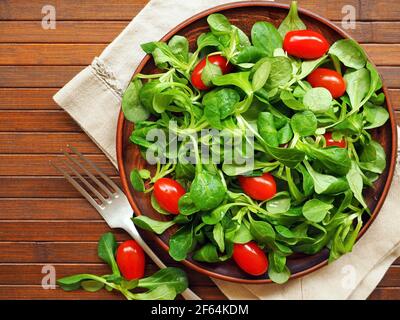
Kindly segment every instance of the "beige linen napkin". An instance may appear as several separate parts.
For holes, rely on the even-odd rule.
[[[167,31],[186,19],[199,12],[214,6],[233,1],[221,0],[199,0],[195,1],[163,0],[152,0],[133,20],[125,29],[104,51],[94,62],[77,75],[54,96],[54,100],[71,115],[98,146],[102,149],[112,162],[116,166],[115,134],[122,93],[126,87],[136,67],[144,56],[139,44],[160,39]],[[284,285],[241,285],[218,280],[213,280],[229,299],[365,299],[372,292],[394,260],[400,255],[400,230],[399,207],[397,203],[397,197],[400,190],[400,179],[398,169],[391,191],[379,215],[368,231],[355,246],[352,253],[346,255],[334,263],[302,278],[290,281]]]

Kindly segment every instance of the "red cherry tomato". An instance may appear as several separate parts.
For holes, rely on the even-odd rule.
[[[333,98],[338,98],[342,96],[345,92],[346,88],[346,84],[343,78],[339,73],[334,70],[323,68],[317,68],[307,77],[307,81],[311,84],[312,87],[323,87],[330,91]]]
[[[145,256],[142,248],[133,240],[129,240],[124,242],[119,246],[117,250],[116,257],[117,263],[123,277],[129,280],[135,279],[139,279],[143,277],[145,268]]]
[[[328,50],[330,45],[323,35],[317,32],[310,30],[298,30],[292,31],[286,33],[283,43],[283,48],[288,54],[299,58],[308,59],[315,59],[319,58],[325,54]]]
[[[332,133],[330,132],[326,132],[324,135],[326,142],[326,146],[328,147],[335,146],[341,148],[346,148],[346,142],[344,139],[338,140],[340,141],[335,141],[332,137]]]
[[[242,270],[251,275],[258,276],[264,274],[268,269],[268,260],[265,254],[258,246],[255,242],[251,241],[245,244],[234,244],[233,254],[233,258],[236,263]]]
[[[184,188],[176,181],[172,179],[168,178],[161,178],[156,181],[154,185],[154,196],[161,208],[173,214],[179,214],[178,202],[181,196],[183,196],[186,192]]]
[[[225,74],[230,73],[233,67],[230,63],[228,63],[227,59],[223,57],[220,55],[210,55],[210,56],[203,58],[195,67],[192,73],[191,79],[193,86],[200,90],[206,90],[210,88],[204,84],[201,78],[204,67],[205,69],[207,58],[209,62],[210,63],[219,66],[222,72],[222,74]]]
[[[270,173],[265,173],[261,176],[252,177],[240,176],[238,177],[240,185],[243,190],[247,195],[256,200],[266,200],[271,198],[277,193],[276,187],[276,183],[274,178]]]

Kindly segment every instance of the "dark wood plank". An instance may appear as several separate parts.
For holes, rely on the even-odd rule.
[[[28,111],[23,110],[19,111],[0,111],[0,132],[82,132],[81,128],[78,125],[66,112],[57,110],[51,111]]]
[[[75,242],[67,241],[42,241],[38,240],[30,241],[0,241],[0,264],[10,264],[14,263],[23,264],[30,264],[34,263],[38,264],[59,263],[66,264],[70,263],[79,264],[91,264],[101,262],[97,254],[97,242],[101,235],[101,233],[93,236],[97,238],[95,241],[83,239]],[[146,241],[153,249],[163,261],[172,266],[182,266],[182,264],[170,258],[168,254],[159,247],[155,245],[154,241],[150,239],[147,233],[142,234]],[[100,225],[103,222],[95,222]],[[151,259],[148,263],[152,264]],[[122,239],[118,237],[119,242]]]
[[[400,266],[396,265],[392,265],[387,272],[384,277],[378,285],[378,287],[400,287]]]
[[[90,64],[94,57],[100,55],[106,46],[105,44],[0,44],[0,65],[63,65],[67,66],[76,65],[86,65]]]
[[[105,48],[106,44],[0,44],[0,65],[41,65],[46,66],[57,65],[61,66],[82,65],[86,65],[90,64],[94,57],[99,55]],[[363,46],[373,61],[376,65],[400,65],[400,44],[364,44]]]
[[[88,2],[82,2],[78,0],[65,1],[57,0],[54,1],[57,12],[57,20],[131,20],[147,2],[146,0],[131,1],[117,0],[108,1],[107,10],[104,10],[103,3],[99,0],[95,0]],[[353,5],[357,13],[357,19],[362,20],[397,20],[400,13],[400,6],[398,0],[388,0],[384,2],[369,0],[364,0],[360,2],[356,0],[344,0],[330,1],[322,6],[320,0],[299,0],[299,7],[310,10],[332,20],[342,20],[342,9],[343,5]],[[43,2],[39,0],[32,0],[26,3],[21,2],[17,0],[3,0],[0,4],[0,20],[41,20],[43,16],[41,10],[43,6]],[[292,0],[280,0],[280,2],[289,4]]]
[[[389,89],[389,94],[392,105],[395,110],[400,110],[400,102],[399,104],[400,98],[400,89]]]
[[[379,66],[388,66],[386,65],[395,66],[400,65],[400,44],[363,44],[362,46],[364,47],[367,53],[375,64]]]
[[[45,264],[0,264],[0,283],[3,285],[40,285],[43,277],[42,269]],[[110,269],[108,265],[100,263],[95,264],[51,264],[55,269],[57,279],[74,274],[87,273],[101,275],[110,273]],[[154,265],[147,265],[146,268],[148,272],[152,272],[156,269]],[[16,273],[20,276],[15,277]]]
[[[89,242],[58,242],[49,241],[43,242],[39,241],[25,242],[0,242],[0,272],[1,270],[1,265],[14,265],[26,268],[30,265],[56,264],[57,265],[76,265],[77,269],[81,265],[93,265],[104,264],[99,258],[97,254],[97,240]],[[185,270],[189,278],[191,285],[200,285],[200,283],[207,286],[213,284],[208,277],[190,269],[185,267],[180,263],[174,260],[164,251],[154,243],[154,240],[150,239],[147,233],[142,233],[144,239],[153,249],[160,258],[169,266],[181,268]],[[158,269],[151,260],[147,258],[147,269],[154,271]],[[86,272],[82,270],[75,272]],[[24,284],[33,284],[31,282]],[[117,239],[121,240],[118,235]],[[0,285],[3,284],[0,280]]]
[[[149,1],[145,0],[125,1],[127,0],[111,0],[107,2],[107,8],[104,7],[104,3],[100,0],[83,1],[77,0],[61,1],[63,0],[55,0],[49,3],[55,7],[57,16],[57,20],[131,20],[144,6]],[[0,20],[42,20],[44,15],[41,13],[43,6],[48,3],[38,0],[32,0],[28,2],[22,2],[18,0],[4,0],[0,2]]]
[[[20,285],[0,285],[0,299],[5,300],[24,300],[28,298],[30,300],[52,300],[56,299],[67,300],[120,300],[125,299],[117,292],[107,292],[106,290],[102,290],[94,293],[90,293],[82,290],[67,292],[59,288],[55,289],[51,289],[45,290],[39,285],[24,286]]]
[[[0,198],[51,198],[80,198],[81,196],[79,192],[63,177],[19,177],[9,176],[5,177],[0,177]],[[118,184],[120,184],[118,176],[111,179]]]
[[[400,288],[398,287],[390,287],[386,288],[378,288],[374,290],[368,298],[370,300],[400,300]]]
[[[341,0],[324,2],[324,5],[321,5],[321,1],[317,0],[298,0],[299,7],[305,9],[309,10],[331,20],[341,20],[343,17],[342,8],[346,5],[350,5],[354,7],[356,11],[356,20],[398,20],[400,9],[400,3],[396,0],[381,1],[367,0],[360,1],[354,0]],[[292,0],[281,0],[278,2],[289,4]]]
[[[82,66],[0,66],[0,87],[14,88],[23,87],[27,88],[42,87],[61,87],[75,76],[80,71],[85,67]],[[383,66],[378,68],[388,87],[393,88],[400,88],[400,78],[398,75],[400,71],[400,67],[393,67]]]
[[[128,22],[108,21],[57,21],[56,29],[49,30],[43,29],[41,21],[0,21],[0,28],[2,31],[0,34],[0,43],[19,43],[100,43],[109,43],[125,28]]]
[[[378,67],[378,70],[382,77],[385,84],[388,88],[399,88],[400,86],[400,77],[398,76],[400,71],[400,67],[390,67],[386,66],[384,67]]]
[[[0,176],[59,176],[60,174],[53,166],[49,165],[49,161],[57,162],[63,159],[63,156],[59,155],[16,155],[0,155]],[[88,155],[87,158],[94,162],[103,172],[110,176],[117,176],[118,172],[105,155]]]
[[[74,146],[84,153],[102,153],[86,134],[82,133],[4,133],[0,133],[0,153],[5,154],[43,154],[52,153],[59,154],[62,147],[63,148],[69,144]]]
[[[0,263],[81,263],[97,263],[99,262],[97,254],[97,241],[90,242],[82,239],[81,242],[43,242],[36,240],[33,242],[16,242],[6,241],[0,242]],[[100,238],[101,234],[97,234],[97,238]]]
[[[344,30],[359,42],[362,43],[400,43],[400,22],[396,21],[387,22],[381,21],[375,21],[371,22],[363,21],[356,21],[356,29],[350,29]],[[341,21],[335,21],[334,23],[341,28],[343,28]]]
[[[0,66],[0,87],[24,87],[28,88],[43,87],[51,88],[52,87],[61,87],[69,81],[79,72],[85,67],[81,66]]]
[[[3,30],[0,34],[0,43],[110,43],[126,26],[129,21],[57,21],[57,25],[56,29],[50,31],[42,28],[41,21],[0,21],[0,30]],[[395,21],[391,22],[379,21],[357,21],[355,29],[350,29],[345,31],[361,43],[400,43],[400,22]],[[333,21],[337,26],[342,27],[341,21]]]
[[[360,6],[360,14],[357,19],[362,20],[399,20],[400,12],[400,5],[399,1],[395,0],[384,1],[368,0],[364,0],[359,2]],[[353,1],[349,1],[345,4],[349,4]]]
[[[0,88],[0,110],[26,110],[33,109],[56,110],[60,110],[60,108],[55,102],[52,97],[60,88],[33,88],[29,89],[21,88]]]
[[[105,222],[101,221],[21,221],[17,222],[13,221],[0,221],[0,230],[3,230],[0,234],[0,241],[82,241],[83,238],[86,241],[97,241],[102,234],[110,231]],[[119,241],[129,239],[129,237],[125,232],[118,230],[113,230],[114,234]],[[24,229],[24,233],[20,231]]]
[[[87,240],[85,234],[81,236],[86,238],[75,242],[67,241],[42,241],[38,240],[30,241],[0,241],[0,263],[5,264],[18,263],[22,264],[37,263],[43,264],[52,263],[61,263],[66,264],[70,263],[81,264],[91,264],[101,262],[97,254],[97,243],[102,233],[90,236],[96,240]],[[180,266],[181,264],[171,259],[166,252],[162,251],[160,247],[154,246],[153,248],[162,260],[168,261],[168,264],[172,266]],[[154,241],[150,240],[147,234],[143,233],[143,235],[149,245],[153,246]],[[96,221],[97,224],[101,225],[102,221]]]
[[[39,242],[0,242],[0,249],[4,246],[5,252],[0,252],[0,285],[26,285],[39,284],[42,278],[41,270],[43,265],[50,264],[55,267],[57,274],[57,278],[78,273],[84,273],[105,274],[109,272],[109,267],[104,264],[97,256],[97,242]],[[189,278],[189,282],[192,287],[203,286],[201,287],[214,286],[213,282],[208,277],[191,270],[184,267],[178,262],[174,261],[164,252],[158,252],[159,257],[170,266],[179,267],[185,269]],[[146,271],[147,276],[157,271],[158,267],[154,265],[152,261],[147,258]],[[13,275],[17,273],[22,275],[17,281]],[[81,263],[82,256],[84,260],[92,260],[88,263]],[[38,259],[43,262],[38,263],[32,262]],[[68,261],[67,263],[59,263],[64,259]],[[19,262],[8,262],[15,259]],[[27,263],[22,263],[24,260],[31,261]],[[13,247],[14,251],[11,251]]]
[[[96,209],[92,207],[86,199],[77,198],[59,199],[50,199],[46,198],[38,199],[24,199],[0,198],[0,220],[102,220]]]

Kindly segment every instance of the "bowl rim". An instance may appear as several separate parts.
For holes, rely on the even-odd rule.
[[[388,176],[377,204],[372,214],[361,230],[357,238],[357,242],[368,229],[379,213],[390,188],[394,173],[397,155],[397,132],[395,114],[391,104],[385,84],[383,84],[382,90],[386,98],[386,104],[389,116],[392,133],[392,142],[391,149],[392,153],[388,170]],[[165,41],[169,39],[178,32],[192,23],[213,13],[225,10],[247,7],[277,8],[289,10],[289,5],[272,2],[258,1],[241,1],[239,2],[229,3],[213,7],[196,14],[177,25],[158,41]],[[126,121],[121,108],[118,119],[116,141],[118,169],[123,189],[136,216],[142,215],[134,200],[129,188],[129,183],[125,171],[125,167],[123,159],[123,129]],[[246,284],[260,284],[273,283],[271,279],[245,279],[222,274],[207,270],[186,259],[181,261],[184,265],[195,271],[214,278],[231,282]],[[325,18],[308,10],[299,8],[298,11],[300,14],[319,21],[335,31],[344,39],[354,39],[344,31]],[[328,264],[328,259],[327,259],[309,268],[291,275],[290,280],[304,276],[313,272]],[[157,235],[150,232],[150,235],[158,245],[168,252],[169,246],[160,239]],[[137,67],[132,77],[139,73],[146,64],[150,60],[151,56],[147,54]],[[371,58],[367,55],[368,60],[372,63]]]

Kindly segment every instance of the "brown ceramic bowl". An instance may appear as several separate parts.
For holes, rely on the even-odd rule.
[[[196,38],[208,29],[206,19],[209,14],[219,12],[227,16],[231,22],[249,34],[252,26],[256,22],[261,20],[270,22],[276,26],[287,16],[288,6],[275,3],[254,2],[240,2],[216,7],[196,15],[182,23],[166,34],[161,40],[166,41],[176,34],[185,36],[190,40],[191,50],[195,49]],[[155,212],[150,203],[149,195],[134,191],[129,181],[129,174],[133,168],[149,167],[140,155],[138,148],[129,141],[129,137],[133,129],[133,124],[125,120],[121,111],[119,118],[117,136],[117,151],[119,170],[123,188],[136,215],[144,215],[161,220],[166,220],[167,218]],[[373,132],[374,138],[378,140],[385,149],[387,156],[387,168],[373,187],[365,191],[364,195],[372,212],[372,216],[366,221],[360,233],[359,238],[363,235],[378,214],[386,197],[393,176],[396,158],[397,136],[394,113],[387,98],[387,107],[391,119],[382,127]],[[201,263],[194,261],[190,258],[182,262],[187,266],[197,271],[212,277],[224,280],[242,283],[268,283],[272,281],[264,276],[254,277],[243,272],[231,261],[213,264]],[[295,255],[288,258],[288,266],[292,274],[292,278],[302,276],[318,269],[327,264],[328,250],[324,250],[314,255]],[[331,43],[342,38],[350,38],[347,34],[327,20],[308,11],[299,9],[299,15],[309,29],[315,30],[323,34]],[[150,56],[146,56],[137,68],[136,73],[150,74],[155,72],[156,68]],[[168,251],[168,239],[175,230],[169,230],[160,236],[154,235],[157,244]],[[388,98],[387,91],[383,86],[383,91]]]

